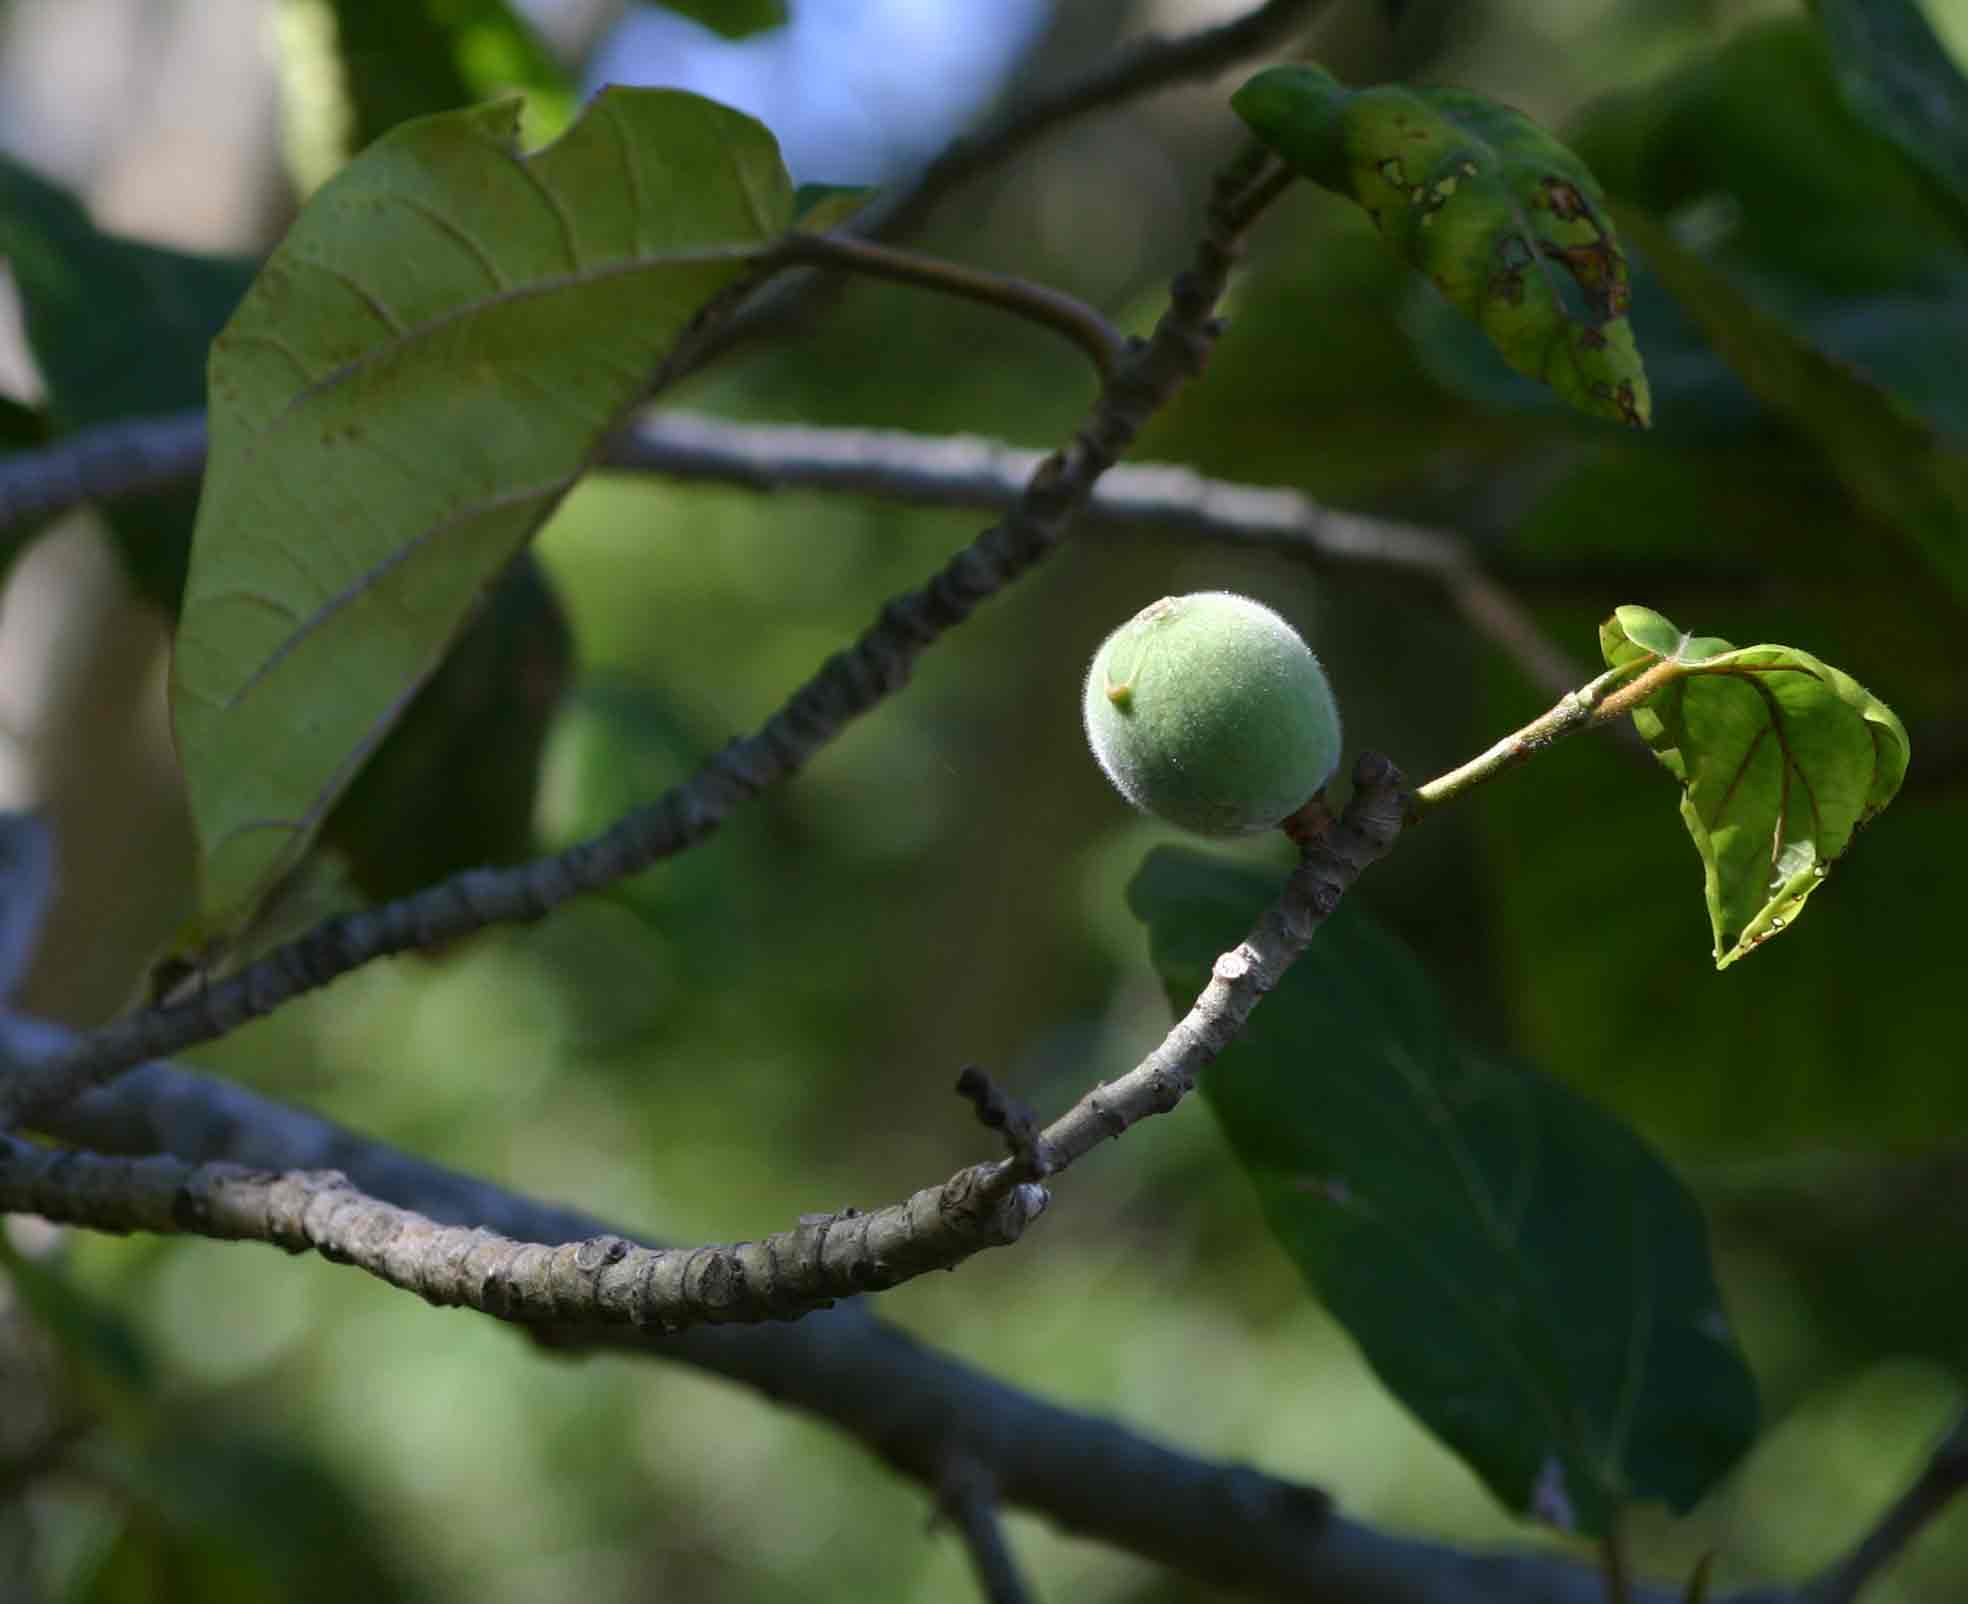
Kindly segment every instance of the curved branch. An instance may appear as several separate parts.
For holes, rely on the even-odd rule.
[[[1392,847],[1408,800],[1399,773],[1384,758],[1362,757],[1347,812],[1304,844],[1301,866],[1243,944],[1218,959],[1211,984],[1158,1048],[1126,1075],[1091,1092],[1011,1160],[973,1166],[886,1209],[807,1215],[796,1228],[754,1242],[683,1249],[644,1249],[612,1234],[560,1246],[517,1240],[480,1228],[449,1227],[361,1192],[337,1169],[272,1171],[157,1156],[136,1161],[40,1147],[0,1135],[0,1207],[103,1230],[196,1234],[223,1240],[257,1240],[355,1265],[436,1305],[467,1306],[502,1319],[579,1327],[623,1324],[664,1329],[793,1318],[860,1292],[886,1289],[1018,1239],[1049,1201],[1037,1178],[1058,1173],[1105,1139],[1152,1115],[1172,1110],[1294,960],[1360,873]],[[31,1056],[31,1035],[60,1028],[12,1019],[7,1027],[13,1057]]]
[[[922,589],[893,598],[853,646],[833,656],[757,733],[726,748],[686,782],[588,842],[510,869],[469,871],[401,900],[329,921],[188,999],[124,1017],[85,1037],[74,1052],[18,1068],[0,1084],[0,1130],[143,1062],[213,1039],[377,958],[447,942],[494,924],[535,920],[570,898],[611,884],[706,838],[739,805],[794,773],[845,725],[903,685],[921,653],[1062,542],[1098,481],[1156,411],[1200,368],[1219,330],[1212,314],[1254,213],[1268,159],[1255,147],[1220,177],[1193,264],[1172,285],[1170,304],[1149,339],[1133,342],[1072,441],[1039,464],[1010,514],[960,552]]]
[[[957,1453],[987,1470],[1002,1502],[1043,1514],[1063,1529],[1133,1552],[1209,1584],[1309,1604],[1601,1604],[1597,1572],[1545,1553],[1476,1553],[1378,1531],[1339,1515],[1319,1489],[1152,1441],[1118,1423],[1049,1403],[921,1343],[854,1300],[790,1324],[702,1327],[675,1334],[621,1327],[548,1334],[571,1351],[620,1349],[707,1370],[837,1426],[899,1472],[934,1491]],[[576,1210],[537,1201],[371,1140],[226,1081],[153,1063],[49,1116],[43,1126],[63,1139],[132,1153],[169,1148],[188,1161],[226,1160],[269,1169],[339,1167],[363,1190],[450,1224],[487,1226],[513,1236],[554,1244],[613,1234],[612,1228]],[[1673,1604],[1671,1592],[1644,1588],[1643,1604]]]
[[[1558,697],[1588,677],[1578,665],[1544,636],[1526,609],[1482,569],[1467,541],[1450,532],[1325,506],[1298,491],[1213,480],[1177,464],[1139,463],[1117,466],[1101,478],[1082,514],[1083,521],[1102,526],[1146,525],[1246,547],[1284,551],[1320,564],[1373,566],[1415,575],[1439,586],[1475,629],[1510,656],[1535,684]],[[1001,509],[1015,504],[1044,454],[973,436],[926,436],[903,431],[736,423],[686,413],[662,412],[642,417],[605,449],[602,468],[738,486],[763,493],[793,490],[851,493],[907,504]],[[203,467],[203,415],[190,413],[103,425],[47,449],[0,459],[0,531],[18,506],[44,518],[84,500],[104,501],[192,480]]]
[[[436,1306],[463,1306],[509,1321],[682,1329],[693,1325],[791,1319],[865,1291],[884,1289],[983,1250],[1015,1241],[1046,1204],[1042,1187],[989,1187],[995,1167],[979,1166],[886,1210],[809,1215],[795,1229],[736,1246],[646,1249],[610,1233],[556,1245],[516,1240],[476,1226],[447,1226],[364,1193],[336,1170],[263,1171],[223,1162],[196,1164],[162,1155],[131,1159],[42,1147],[0,1134],[0,1212],[25,1212],[102,1231],[197,1235],[227,1241],[257,1241],[355,1266]]]

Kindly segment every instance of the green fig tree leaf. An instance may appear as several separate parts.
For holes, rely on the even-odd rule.
[[[1522,114],[1466,91],[1383,86],[1351,91],[1316,66],[1267,68],[1238,91],[1231,103],[1248,124],[1301,175],[1362,205],[1394,252],[1431,279],[1446,300],[1478,325],[1508,363],[1588,413],[1636,428],[1650,421],[1650,390],[1628,317],[1628,271],[1598,184],[1578,158]]]
[[[211,455],[173,668],[172,711],[203,857],[202,926],[218,939],[301,858],[321,819],[431,675],[496,578],[575,483],[699,309],[748,270],[788,226],[793,192],[772,136],[753,119],[681,91],[606,90],[559,142],[527,155],[516,149],[514,104],[442,114],[398,127],[317,191],[214,346],[210,372]]]
[[[1848,675],[1795,648],[1769,644],[1737,649],[1723,639],[1688,635],[1646,607],[1623,606],[1601,628],[1601,646],[1608,667],[1659,670],[1659,687],[1632,711],[1636,730],[1683,787],[1682,814],[1702,860],[1717,968],[1726,967],[1787,927],[1861,827],[1892,800],[1904,778],[1910,751],[1905,729],[1895,714]]]
[[[1423,971],[1403,946],[1350,902],[1341,906],[1231,1047],[1205,1071],[1201,1085],[1285,1252],[1393,1394],[1475,1470],[1508,1508],[1584,1534],[1604,1534],[1621,1505],[1657,1498],[1685,1511],[1742,1456],[1756,1431],[1756,1391],[1719,1301],[1701,1209],[1660,1159],[1618,1120],[1546,1075],[1479,1057],[1457,1039]],[[1154,964],[1178,1010],[1205,984],[1214,955],[1234,944],[1276,888],[1264,875],[1180,848],[1153,852],[1129,889],[1131,907],[1149,927]]]
[[[96,424],[195,407],[204,402],[205,368],[210,342],[244,295],[255,268],[250,261],[170,250],[102,232],[74,197],[21,166],[0,158],[0,255],[11,271],[22,303],[26,335],[47,391],[47,419],[51,439]],[[120,557],[141,594],[174,615],[182,591],[197,502],[194,488],[122,498],[106,511]]]
[[[1958,205],[1968,205],[1968,83],[1915,0],[1812,0],[1845,98],[1852,111],[1944,189]]]

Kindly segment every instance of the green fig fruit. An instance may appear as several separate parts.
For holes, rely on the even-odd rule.
[[[1114,632],[1095,655],[1084,690],[1084,719],[1090,745],[1103,770],[1127,801],[1166,821],[1210,837],[1252,834],[1278,826],[1322,789],[1337,765],[1341,746],[1341,721],[1326,675],[1313,653],[1285,619],[1254,600],[1226,592],[1206,592],[1156,601]]]

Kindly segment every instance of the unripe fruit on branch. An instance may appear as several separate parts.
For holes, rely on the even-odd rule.
[[[1277,827],[1321,790],[1337,765],[1341,743],[1340,719],[1325,673],[1307,645],[1282,617],[1252,599],[1225,592],[1206,592],[1156,601],[1114,632],[1095,655],[1085,687],[1084,716],[1089,743],[1104,772],[1128,801],[1163,820],[1208,836],[1236,836]]]

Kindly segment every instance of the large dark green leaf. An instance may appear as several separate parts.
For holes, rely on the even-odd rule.
[[[0,255],[10,267],[23,303],[27,336],[48,391],[49,413],[57,435],[94,424],[201,405],[209,343],[246,290],[254,269],[247,261],[171,251],[102,233],[75,199],[25,169],[0,157]],[[145,596],[174,613],[181,595],[197,497],[193,489],[120,500],[109,511],[110,524],[128,568]]]
[[[1601,626],[1601,646],[1608,666],[1665,670],[1665,683],[1632,713],[1636,729],[1683,787],[1682,814],[1702,859],[1717,968],[1726,967],[1795,921],[1805,900],[1847,849],[1855,831],[1891,802],[1904,777],[1910,752],[1905,730],[1892,710],[1846,674],[1793,647],[1761,645],[1738,649],[1718,638],[1689,636],[1649,609],[1626,605]]]
[[[221,938],[303,854],[320,821],[441,660],[490,583],[559,503],[700,307],[788,226],[793,193],[771,135],[751,118],[679,91],[607,90],[559,142],[528,156],[516,150],[513,104],[444,114],[401,126],[317,192],[214,347],[211,374],[212,452],[174,665],[173,714],[203,856],[206,934]]]
[[[1915,0],[1813,0],[1846,101],[1869,126],[1894,143],[1909,159],[1941,184],[1960,203],[1968,204],[1968,84]]]
[[[1260,72],[1232,98],[1240,115],[1302,175],[1361,204],[1396,253],[1431,279],[1447,300],[1479,326],[1513,368],[1545,383],[1584,412],[1643,427],[1651,411],[1647,382],[1628,319],[1627,266],[1593,175],[1572,153],[1520,113],[1465,91],[1387,86],[1351,91],[1315,66],[1287,66]]]
[[[661,0],[662,8],[686,16],[726,38],[735,39],[783,25],[789,16],[784,0]]]
[[[571,671],[573,644],[554,591],[529,552],[522,554],[495,585],[482,610],[337,805],[323,830],[322,842],[340,852],[363,895],[378,902],[409,894],[458,870],[518,860],[531,852],[542,750]]]
[[[1968,600],[1968,449],[1851,365],[1827,355],[1732,283],[1727,275],[1678,242],[1671,232],[1640,213],[1627,213],[1622,222],[1648,262],[1751,391],[1815,445],[1861,507],[1906,534],[1959,597]]]
[[[1817,29],[1803,18],[1781,18],[1737,31],[1720,50],[1691,59],[1657,81],[1592,104],[1567,129],[1567,138],[1614,199],[1692,224],[1713,259],[1772,286],[1807,285],[1816,294],[1863,295],[1917,288],[1950,261],[1960,266],[1963,240],[1954,210],[1892,143],[1854,116],[1840,88],[1834,61]]]
[[[1605,1532],[1620,1504],[1657,1497],[1684,1511],[1741,1457],[1756,1429],[1755,1390],[1719,1304],[1700,1209],[1659,1159],[1613,1117],[1541,1074],[1480,1059],[1454,1037],[1419,966],[1392,937],[1348,903],[1331,920],[1202,1084],[1281,1244],[1393,1393],[1470,1463],[1509,1507],[1585,1532]],[[1130,889],[1131,906],[1149,925],[1155,962],[1176,1007],[1187,1007],[1217,953],[1234,944],[1275,889],[1264,876],[1183,850],[1154,852]]]
[[[526,91],[533,113],[556,127],[565,123],[574,99],[566,75],[527,23],[503,0],[331,0],[337,53],[350,113],[346,154],[362,149],[403,121],[515,90]]]

